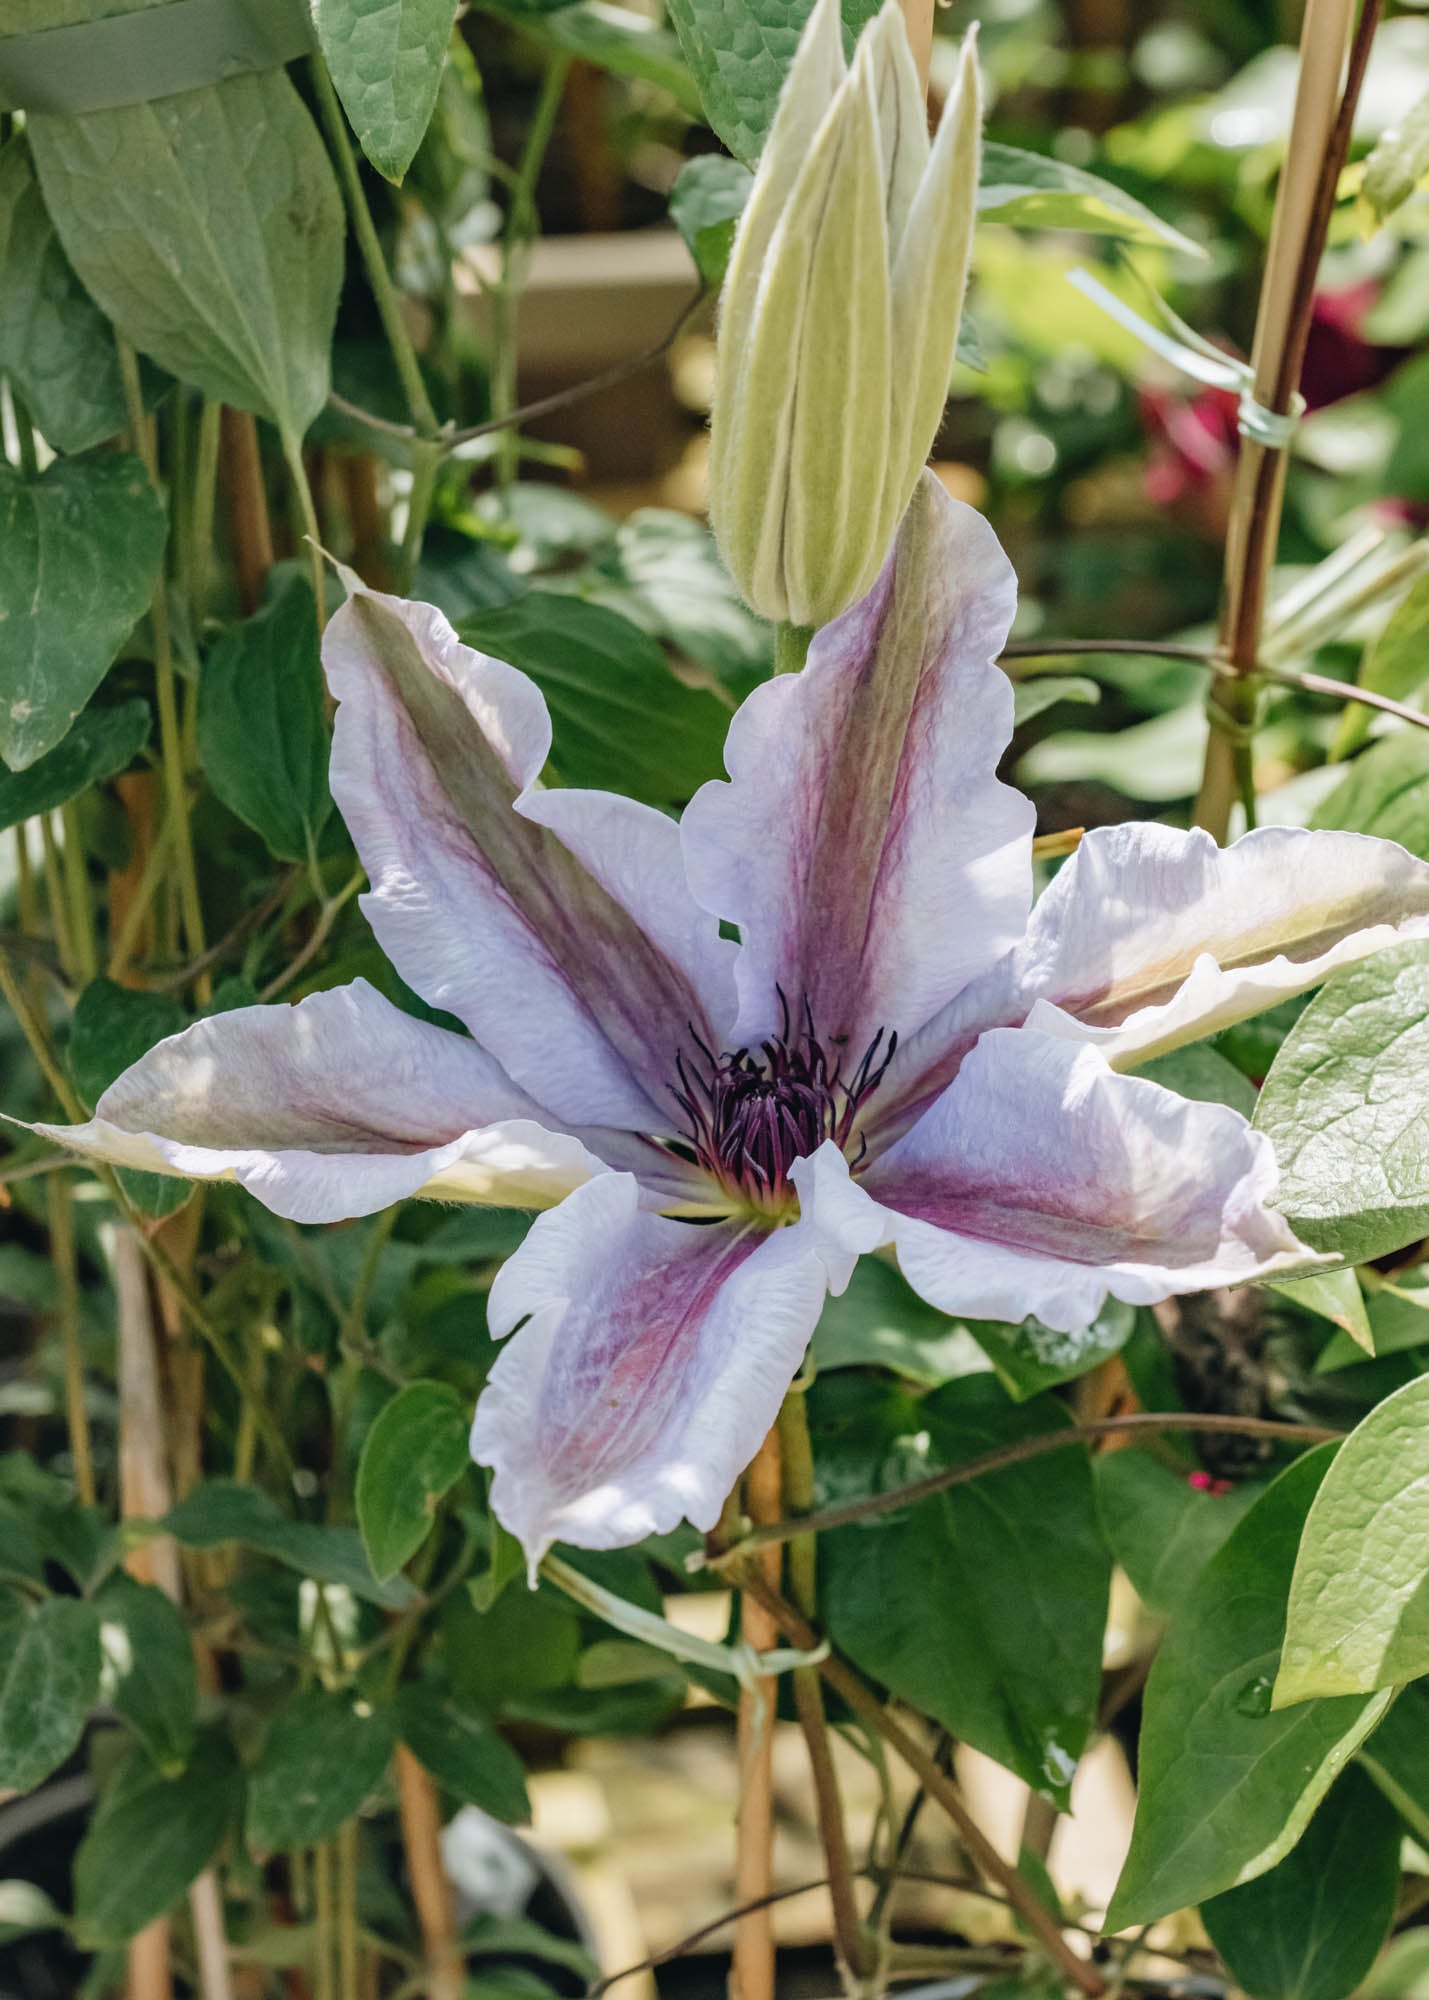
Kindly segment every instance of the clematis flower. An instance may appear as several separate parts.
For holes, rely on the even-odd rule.
[[[939,427],[948,392],[971,247],[978,179],[980,111],[974,36],[968,36],[935,143],[928,140],[925,107],[898,0],[889,0],[861,34],[851,67],[844,60],[838,0],[817,0],[792,63],[734,245],[723,293],[710,441],[710,511],[721,554],[749,604],[766,617],[811,627],[825,624],[870,588],[881,565]]]
[[[1032,909],[1031,804],[995,776],[1012,728],[1012,687],[995,663],[1015,606],[1013,574],[989,526],[926,475],[873,591],[814,640],[805,671],[759,687],[731,722],[724,780],[703,787],[680,823],[615,795],[538,785],[552,737],[542,696],[521,672],[463,646],[437,611],[356,588],[324,640],[336,714],[332,787],[373,883],[365,907],[381,944],[412,987],[470,1034],[411,1019],[364,984],[210,1018],[152,1049],[107,1091],[88,1125],[42,1130],[82,1151],[136,1167],[238,1181],[276,1212],[308,1222],[356,1216],[414,1194],[545,1206],[489,1296],[490,1331],[506,1340],[475,1414],[473,1453],[494,1472],[492,1506],[535,1560],[553,1539],[609,1548],[689,1520],[706,1529],[772,1423],[829,1293],[844,1288],[859,1254],[891,1247],[912,1285],[941,1310],[1076,1331],[1112,1296],[1138,1304],[1289,1269],[1310,1257],[1274,1208],[1271,1146],[1232,1109],[1184,1099],[1125,1069],[1291,995],[1429,920],[1429,869],[1394,844],[1350,834],[1266,828],[1222,852],[1204,835],[1138,824],[1090,834]]]

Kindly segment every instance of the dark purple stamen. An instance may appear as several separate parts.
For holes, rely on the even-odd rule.
[[[700,1164],[733,1193],[765,1206],[787,1194],[789,1171],[794,1162],[813,1153],[828,1138],[846,1150],[860,1107],[882,1081],[897,1049],[897,1035],[879,1029],[847,1081],[842,1078],[843,1055],[832,1061],[820,1042],[806,1001],[801,1032],[792,1036],[790,1008],[781,989],[782,1022],[779,1037],[764,1042],[757,1054],[746,1048],[717,1054],[691,1029],[696,1054],[677,1056],[678,1087],[672,1090],[685,1116],[688,1139]],[[861,1162],[866,1143],[861,1138],[851,1166]]]

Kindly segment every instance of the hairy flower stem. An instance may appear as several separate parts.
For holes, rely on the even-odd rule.
[[[774,650],[774,673],[780,675],[800,671],[804,665],[813,635],[813,628],[782,622],[775,627]]]
[[[794,1669],[793,1688],[797,1714],[809,1755],[821,1841],[826,1858],[835,1940],[848,1977],[858,1983],[870,1971],[868,1943],[858,1907],[842,1803],[818,1672],[812,1665]],[[812,1512],[815,1500],[814,1467],[803,1385],[797,1385],[786,1395],[778,1420],[784,1509],[793,1517]],[[786,1562],[787,1585],[794,1607],[810,1619],[816,1608],[817,1542],[813,1534],[798,1534],[790,1540]]]
[[[1056,1921],[1014,1866],[1004,1861],[972,1817],[952,1780],[916,1739],[887,1710],[873,1690],[842,1660],[831,1654],[816,1669],[857,1716],[892,1748],[952,1821],[969,1858],[980,1875],[999,1886],[1015,1910],[1064,1975],[1086,1996],[1101,1996],[1108,1988],[1098,1972],[1069,1948]],[[740,1586],[755,1597],[790,1643],[804,1651],[817,1648],[820,1636],[812,1625],[765,1581],[761,1571],[748,1564],[740,1572]]]
[[[1252,355],[1255,400],[1266,410],[1284,414],[1292,409],[1308,339],[1316,280],[1350,137],[1355,109],[1380,9],[1380,0],[1366,0],[1352,44],[1343,92],[1340,79],[1355,14],[1355,0],[1308,0],[1302,26],[1300,75],[1290,138],[1274,213]],[[1243,438],[1228,526],[1220,650],[1228,668],[1209,706],[1212,726],[1194,819],[1222,842],[1226,839],[1233,799],[1239,795],[1253,824],[1254,789],[1251,741],[1256,721],[1254,677],[1284,495],[1287,450]]]

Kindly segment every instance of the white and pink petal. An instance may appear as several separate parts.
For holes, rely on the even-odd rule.
[[[493,1470],[492,1505],[500,1521],[522,1541],[532,1566],[555,1540],[597,1549],[627,1545],[688,1520],[703,1530],[713,1526],[730,1490],[765,1438],[798,1369],[830,1284],[815,1232],[800,1223],[765,1233],[734,1221],[701,1226],[646,1213],[633,1178],[612,1173],[590,1182],[537,1222],[493,1283],[488,1320],[495,1337],[511,1334],[478,1404],[472,1435],[473,1456]]]
[[[463,645],[442,615],[428,606],[357,590],[327,627],[324,664],[338,704],[332,762],[332,788],[373,886],[363,905],[384,950],[421,997],[458,1017],[509,1073],[569,1123],[669,1129],[675,1053],[693,1026],[712,1042],[722,1038],[732,1009],[732,947],[689,894],[675,825],[648,806],[587,791],[541,792],[536,783],[550,747],[550,722],[541,693],[523,673]]]
[[[580,1139],[562,1133],[473,1041],[401,1012],[363,980],[312,995],[295,1006],[251,1006],[208,1018],[154,1046],[108,1088],[87,1124],[33,1128],[87,1156],[123,1166],[204,1180],[237,1181],[277,1214],[302,1222],[329,1222],[369,1214],[416,1194],[521,1207],[547,1207],[606,1167]]]
[[[1028,1030],[997,1029],[983,1035],[946,1091],[863,1176],[859,1191],[881,1207],[904,1274],[921,1295],[946,1312],[1013,1322],[1033,1315],[1058,1331],[1077,1331],[1091,1323],[1109,1295],[1133,1304],[1150,1304],[1176,1294],[1234,1285],[1316,1263],[1271,1203],[1277,1171],[1269,1141],[1224,1106],[1188,1101],[1146,1079],[1120,1075],[1089,1045]]]
[[[1114,1068],[1127,1070],[1274,1006],[1401,938],[1429,933],[1429,867],[1394,842],[1347,832],[1268,827],[1247,834],[1224,850],[1202,831],[1132,823],[1090,831],[1037,902],[1022,941],[1001,962],[967,988],[900,1054],[898,1070],[875,1108],[885,1134],[948,1084],[980,1034],[993,1026],[1025,1024],[1044,1033],[1094,1042]]]
[[[856,1060],[880,1027],[909,1037],[1021,936],[1031,898],[1031,804],[996,778],[996,766],[1012,731],[1012,690],[996,662],[1015,604],[1015,577],[989,525],[924,473],[882,575],[868,595],[814,637],[805,669],[755,689],[734,718],[725,751],[729,780],[706,785],[686,809],[682,829],[689,881],[703,906],[740,927],[738,1041],[754,1043],[779,1030],[784,996],[797,1021],[808,1004],[819,1039]]]

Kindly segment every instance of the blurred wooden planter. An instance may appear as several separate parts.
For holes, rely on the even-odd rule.
[[[694,292],[696,281],[688,252],[673,229],[648,230],[540,239],[534,246],[518,316],[518,392],[523,403],[565,389],[655,345],[672,327]],[[699,421],[676,394],[668,355],[637,374],[528,426],[533,436],[573,446],[584,455],[593,484],[631,484],[660,479],[679,462]],[[499,251],[482,245],[457,268],[456,283],[480,332],[489,334],[491,313],[481,282],[499,273]],[[714,315],[707,305],[682,333],[681,341],[710,332]]]

